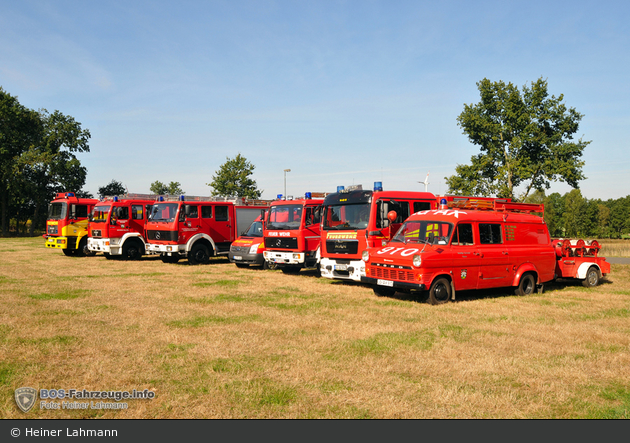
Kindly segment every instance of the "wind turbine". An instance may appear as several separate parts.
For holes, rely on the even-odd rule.
[[[428,192],[428,187],[429,183],[428,178],[429,180],[429,171],[424,181],[418,181],[418,183],[420,183],[424,184],[425,188],[425,192]]]

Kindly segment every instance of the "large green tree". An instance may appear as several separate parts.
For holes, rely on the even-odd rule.
[[[574,140],[574,135],[578,130],[583,115],[563,103],[564,96],[549,96],[547,81],[541,78],[522,88],[522,92],[511,83],[493,82],[485,78],[476,84],[480,93],[480,103],[464,105],[464,110],[457,119],[458,124],[472,143],[480,147],[481,152],[471,158],[471,165],[457,165],[456,174],[446,178],[450,193],[515,198],[514,192],[517,187],[524,186],[522,198],[526,198],[533,189],[540,190],[549,189],[551,181],[562,181],[577,189],[579,181],[585,179],[582,169],[584,163],[581,159],[583,151],[590,141]]]
[[[98,195],[100,199],[106,196],[119,196],[124,194],[127,192],[125,187],[122,182],[113,179],[110,183],[102,187],[98,188]]]
[[[212,178],[212,182],[206,185],[213,187],[212,196],[218,195],[230,197],[246,197],[256,199],[260,198],[263,190],[258,190],[256,182],[250,178],[255,168],[255,166],[239,153],[233,160],[228,157],[226,162],[216,171]]]
[[[168,185],[159,181],[154,181],[150,186],[150,190],[153,194],[160,195],[180,195],[185,194],[181,187],[181,183],[171,181]]]

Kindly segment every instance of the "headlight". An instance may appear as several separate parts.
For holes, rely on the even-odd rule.
[[[260,244],[255,244],[250,247],[249,253],[252,254],[256,254],[259,248]]]
[[[366,262],[369,260],[369,252],[366,250],[365,249],[362,253],[362,259],[365,263]]]
[[[413,256],[413,266],[418,267],[420,267],[422,262],[421,257],[422,256],[417,254]]]

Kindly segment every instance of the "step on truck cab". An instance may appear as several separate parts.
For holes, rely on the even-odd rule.
[[[326,194],[306,192],[304,198],[299,199],[285,198],[279,194],[278,200],[272,202],[263,226],[264,246],[264,258],[270,265],[275,265],[285,273],[297,273],[303,268],[317,268],[319,264],[319,252],[321,236],[320,221],[321,205]]]
[[[323,205],[321,239],[321,256],[320,269],[322,277],[334,279],[347,279],[358,281],[365,275],[365,264],[361,258],[362,251],[370,247],[381,246],[383,241],[387,241],[409,215],[418,211],[437,208],[438,204],[434,194],[426,192],[384,191],[381,182],[374,182],[374,190],[363,190],[360,184],[346,189],[342,186],[338,187],[338,192],[328,195],[325,199]],[[386,217],[391,210],[396,211],[397,217],[392,222]]]
[[[211,256],[228,255],[231,243],[261,214],[262,209],[268,207],[269,201],[240,198],[183,196],[177,197],[159,197],[152,207],[146,224],[147,252],[151,254],[159,254],[163,262],[176,263],[182,258],[187,258],[190,265],[207,264]]]
[[[386,246],[369,248],[363,251],[363,259],[366,264],[366,275],[361,282],[372,284],[375,294],[382,296],[391,296],[397,290],[411,290],[428,291],[430,304],[439,304],[454,300],[457,291],[505,287],[514,287],[517,295],[525,295],[541,289],[543,284],[555,279],[556,257],[544,219],[535,213],[544,213],[543,205],[516,203],[503,199],[492,199],[457,197],[443,198],[439,209],[421,211],[410,216]]]
[[[50,202],[49,207],[46,225],[46,233],[42,236],[46,239],[45,248],[60,249],[67,256],[77,256],[94,255],[87,247],[88,233],[88,221],[89,215],[96,203],[98,203],[98,199],[84,198],[76,197],[75,192],[67,192],[63,193],[57,193],[55,199]]]
[[[263,221],[267,212],[265,209],[263,213],[253,221],[249,228],[244,232],[231,244],[228,256],[230,262],[235,264],[238,267],[245,267],[254,266],[268,268],[268,263],[264,258]]]
[[[123,196],[104,197],[94,207],[89,220],[89,228],[88,249],[94,253],[102,252],[106,258],[120,257],[133,260],[139,258],[146,253],[146,235],[145,228],[148,210],[152,207],[157,195],[128,194]]]

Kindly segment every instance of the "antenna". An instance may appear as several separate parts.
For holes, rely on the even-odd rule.
[[[425,192],[428,192],[428,187],[429,183],[428,178],[429,180],[429,175],[430,171],[428,171],[427,175],[424,181],[418,181],[418,183],[424,184],[425,188]]]

